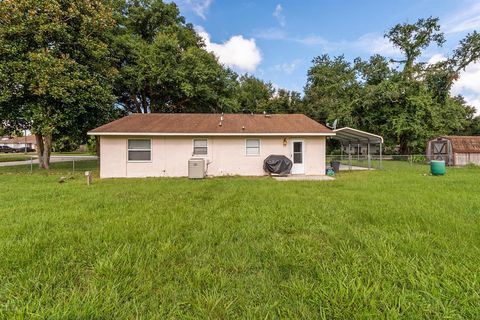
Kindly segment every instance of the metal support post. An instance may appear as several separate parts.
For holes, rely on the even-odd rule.
[[[370,142],[368,142],[367,147],[367,154],[368,168],[370,171],[371,167],[371,156],[370,152],[371,154],[370,147]]]
[[[384,143],[380,142],[379,155],[379,168],[382,169],[382,150],[383,144]]]
[[[352,168],[352,164],[351,149],[351,145],[349,142],[348,149],[348,153],[349,165],[349,169],[351,172]]]

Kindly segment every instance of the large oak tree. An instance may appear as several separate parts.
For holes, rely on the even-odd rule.
[[[160,0],[134,0],[130,1],[118,0],[116,8],[116,26],[113,47],[120,73],[115,84],[115,92],[118,104],[128,112],[230,112],[239,109],[234,96],[237,85],[237,75],[220,64],[212,53],[206,51],[202,40],[191,24],[186,23],[175,3],[165,3]]]
[[[433,65],[419,61],[425,49],[432,45],[441,46],[445,40],[437,18],[418,19],[414,24],[397,24],[384,35],[402,53],[404,58],[400,60],[393,60],[376,54],[366,61],[358,58],[351,64],[343,56],[331,57],[324,55],[315,58],[308,74],[307,84],[305,88],[305,112],[321,121],[339,119],[341,126],[353,126],[383,135],[389,147],[393,148],[399,146],[400,153],[405,154],[423,151],[427,140],[437,135],[457,133],[472,127],[474,109],[466,104],[465,100],[460,96],[456,97],[451,95],[451,86],[459,78],[459,72],[471,63],[480,60],[480,37],[477,32],[470,33],[460,42],[458,48],[446,60]]]
[[[48,168],[53,134],[59,130],[78,130],[82,131],[104,121],[112,109],[112,78],[116,73],[111,64],[108,43],[108,35],[114,26],[114,22],[111,10],[100,0],[4,0],[0,2],[0,118],[7,123],[23,123],[36,135],[40,168]]]

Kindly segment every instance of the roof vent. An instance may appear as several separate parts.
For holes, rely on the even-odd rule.
[[[223,124],[224,117],[223,116],[223,111],[220,118],[219,126],[222,126]]]
[[[245,130],[245,126],[242,126],[242,130]]]

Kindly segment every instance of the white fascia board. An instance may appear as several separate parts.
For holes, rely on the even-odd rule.
[[[282,136],[280,137],[288,136],[292,136],[296,137],[301,136],[334,136],[337,134],[333,133],[159,133],[125,132],[88,132],[87,135],[98,136],[241,136]]]

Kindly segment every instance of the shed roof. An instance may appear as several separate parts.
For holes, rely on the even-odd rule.
[[[480,153],[480,136],[443,136],[440,138],[444,138],[450,140],[452,144],[452,148],[454,153]]]
[[[343,127],[345,128],[336,129],[332,131],[336,133],[334,139],[347,143],[383,143],[383,137],[375,134],[348,127]]]
[[[132,114],[94,129],[89,132],[90,135],[220,135],[276,135],[329,136],[334,135],[333,131],[310,118],[302,114],[275,114],[271,115],[255,114],[216,114],[158,113],[152,113],[150,114]]]

